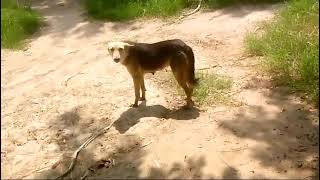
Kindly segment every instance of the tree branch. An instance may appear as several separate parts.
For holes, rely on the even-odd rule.
[[[117,120],[114,120],[110,125],[102,129],[96,133],[92,133],[92,135],[77,149],[73,154],[71,162],[68,169],[61,175],[54,179],[60,179],[64,177],[70,173],[73,169],[75,165],[77,158],[81,150],[85,148],[89,144],[99,136],[107,132],[112,126],[115,122]]]

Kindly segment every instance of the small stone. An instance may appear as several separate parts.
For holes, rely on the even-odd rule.
[[[287,155],[285,154],[284,153],[283,158],[287,158]]]

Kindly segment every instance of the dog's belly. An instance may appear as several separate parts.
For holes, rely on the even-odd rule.
[[[156,60],[151,60],[147,62],[143,62],[140,64],[142,68],[145,71],[143,72],[150,73],[155,73],[153,72],[161,70],[163,69],[168,66],[169,66],[170,62],[169,59],[158,59]]]

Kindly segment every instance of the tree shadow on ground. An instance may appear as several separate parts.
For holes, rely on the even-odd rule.
[[[51,35],[56,37],[60,37],[75,36],[79,38],[90,37],[94,36],[103,31],[103,23],[95,22],[91,22],[88,18],[83,4],[83,0],[32,0],[32,8],[38,11],[45,17],[49,20],[45,20],[46,26],[43,27],[48,26],[47,30],[41,32],[41,35]],[[46,23],[47,21],[52,23]]]
[[[78,38],[84,38],[93,37],[100,33],[105,32],[105,27],[110,28],[110,31],[115,32],[130,31],[143,28],[143,26],[135,24],[136,21],[119,22],[115,22],[101,21],[95,20],[89,17],[85,9],[83,0],[32,0],[33,8],[38,11],[46,17],[50,19],[51,24],[48,24],[49,28],[45,31],[41,31],[42,35],[50,35],[58,37],[63,37],[74,36]],[[273,9],[273,6],[269,5],[272,3],[258,3],[255,5],[251,5],[254,3],[249,3],[241,5],[241,2],[240,5],[236,4],[226,8],[220,9],[218,14],[213,16],[211,19],[216,18],[223,15],[229,15],[233,17],[241,17],[246,16],[253,12],[258,11]],[[212,9],[209,9],[205,11],[212,11]]]
[[[104,32],[104,26],[106,25],[111,28],[109,30],[116,32],[126,30],[135,30],[141,28],[140,26],[134,25],[135,21],[121,22],[110,22],[106,24],[108,21],[105,22],[93,19],[87,14],[84,3],[84,0],[33,0],[32,3],[33,8],[43,14],[46,18],[50,19],[51,24],[45,24],[49,27],[47,31],[43,31],[41,35],[51,35],[55,37],[60,37],[75,36],[79,38],[83,38],[94,37],[99,33]]]
[[[105,168],[94,174],[89,178],[96,179],[105,178],[116,179],[132,178],[155,179],[166,179],[170,178],[170,179],[193,178],[208,178],[212,179],[215,177],[212,175],[203,173],[203,169],[206,165],[205,158],[201,156],[201,157],[190,158],[184,162],[176,162],[171,165],[159,165],[157,166],[155,162],[147,162],[149,167],[148,169],[141,169],[142,163],[140,157],[136,155],[138,154],[140,150],[126,154],[122,154],[121,156],[116,157],[115,161],[119,163],[115,165],[115,166],[109,169]]]
[[[276,7],[278,7],[282,5],[282,2],[285,0],[278,0],[274,1],[269,1],[257,2],[248,2],[244,3],[240,2],[238,3],[234,3],[230,5],[221,5],[221,7],[218,12],[221,12],[214,16],[210,18],[212,19],[217,18],[221,16],[226,15],[233,17],[237,17],[240,18],[252,14],[250,13],[257,12],[267,10],[272,10]],[[209,8],[204,11],[208,12],[211,12],[212,10],[213,9]]]
[[[82,118],[79,112],[79,108],[75,108],[71,110],[63,113],[56,119],[49,121],[50,127],[50,131],[55,132],[51,136],[50,140],[48,140],[50,145],[53,145],[57,147],[53,154],[55,154],[58,152],[63,152],[62,155],[56,163],[48,170],[42,171],[38,174],[36,174],[35,178],[40,179],[52,179],[57,177],[64,172],[63,171],[67,169],[71,160],[72,154],[74,150],[78,148],[88,135],[92,132],[99,130],[100,128],[96,127],[88,128],[87,125],[94,121],[99,121],[93,118]],[[87,150],[83,150],[79,155],[78,162],[75,167],[75,171],[73,171],[69,177],[76,177],[81,175],[81,172],[85,170],[82,165],[85,161],[85,164],[93,161],[94,154]]]
[[[175,162],[171,164],[159,164],[154,161],[145,161],[145,157],[149,152],[145,150],[142,140],[138,135],[123,135],[111,129],[101,137],[99,137],[87,147],[80,152],[75,166],[72,172],[63,178],[71,179],[78,179],[82,177],[86,174],[86,179],[117,178],[144,178],[148,179],[171,178],[177,179],[184,178],[208,178],[213,179],[215,175],[203,173],[203,169],[206,165],[206,160],[203,156],[185,157],[184,162]],[[80,108],[78,107],[60,115],[57,119],[50,121],[51,128],[56,130],[56,136],[49,140],[58,145],[57,151],[64,152],[60,160],[56,163],[48,170],[41,171],[34,176],[35,179],[52,179],[57,177],[63,173],[69,166],[72,154],[86,139],[90,134],[110,124],[111,120],[97,119],[89,117],[83,117]],[[227,167],[221,176],[226,179],[232,178],[239,179],[236,169]],[[162,108],[167,111],[166,108],[159,106],[152,106],[150,107],[145,107],[145,113],[152,115],[153,108]],[[139,110],[130,109],[123,113],[127,115]],[[97,125],[95,124],[92,128],[91,122],[102,122]],[[184,112],[178,110],[180,114]]]
[[[298,102],[295,97],[290,95],[286,87],[277,87],[272,89],[271,88],[263,95],[268,98],[266,104],[258,105],[249,105],[237,114],[234,119],[222,123],[222,127],[230,132],[235,136],[240,138],[253,140],[259,142],[263,142],[265,146],[250,147],[255,150],[252,153],[252,158],[259,160],[262,166],[273,168],[278,172],[282,173],[291,170],[294,172],[298,170],[305,170],[314,173],[316,177],[319,172],[319,168],[318,164],[319,160],[319,133],[318,114],[317,110],[313,110]],[[250,92],[246,95],[250,96]]]

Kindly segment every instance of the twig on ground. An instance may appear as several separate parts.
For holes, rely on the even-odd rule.
[[[68,85],[68,81],[74,77],[80,74],[85,74],[81,72],[79,72],[73,75],[68,78],[67,79],[64,83],[65,87],[66,86]]]
[[[303,179],[316,179],[316,176],[315,175],[311,175],[311,176],[304,177]]]
[[[110,125],[102,129],[96,133],[93,133],[79,148],[73,153],[72,160],[69,166],[69,167],[63,174],[56,178],[57,179],[63,178],[64,177],[71,172],[74,167],[78,156],[81,150],[83,149],[90,143],[99,136],[107,132],[112,126],[116,121],[115,119]]]
[[[233,170],[238,171],[236,169],[231,166],[221,157],[220,153],[219,152],[218,156],[221,161],[228,167]]]
[[[151,141],[141,146],[141,148],[143,148],[151,144],[153,141]]]
[[[52,165],[51,168],[52,169],[54,169],[61,163],[61,159],[59,160]]]
[[[179,18],[172,22],[167,23],[166,25],[170,25],[174,24],[182,19],[191,15],[197,12],[197,10],[198,12],[201,6],[202,0],[199,0],[198,6],[192,11],[188,13],[181,15]],[[161,27],[158,29],[162,29],[162,25]]]
[[[17,179],[22,179],[32,174],[40,171],[47,168],[49,168],[53,165],[47,165],[49,166],[45,166],[32,171],[24,175]]]
[[[183,17],[184,18],[193,14],[197,12],[197,10],[198,12],[201,6],[202,0],[199,0],[198,6],[192,11],[188,13],[182,15],[179,19],[180,21]]]
[[[236,59],[234,60],[244,60],[248,58],[253,57],[253,55],[251,54],[245,54],[247,55],[243,55],[239,57]]]
[[[237,90],[231,91],[227,93],[228,95],[232,96],[241,92],[243,90],[241,89]]]
[[[160,168],[160,164],[157,160],[153,160],[153,161],[157,167],[158,168]]]
[[[262,28],[260,27],[256,27],[253,32],[255,33]]]
[[[212,65],[214,66],[207,67],[196,69],[197,70],[205,70],[214,68],[219,66],[221,65]]]
[[[217,152],[235,152],[245,150],[249,148],[248,145],[243,146],[245,147],[235,148],[232,149],[231,147],[231,150],[223,150]]]
[[[65,54],[66,55],[67,55],[78,52],[80,50],[74,50],[72,51],[71,51]]]
[[[83,176],[79,179],[82,180],[83,180],[89,175],[90,171],[91,170],[87,169]]]

